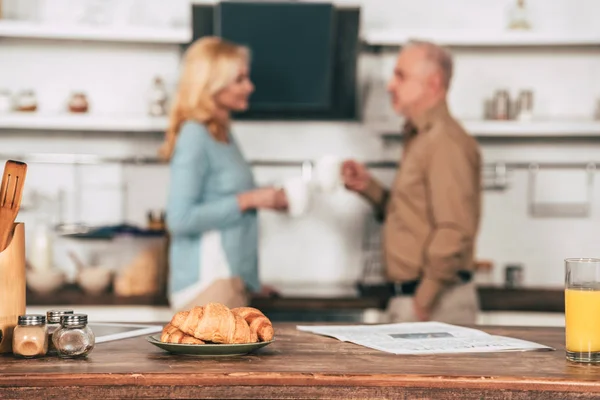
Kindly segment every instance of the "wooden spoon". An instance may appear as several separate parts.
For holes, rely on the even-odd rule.
[[[0,252],[5,250],[8,246],[10,242],[13,230],[13,225],[16,217],[19,211],[27,168],[27,164],[19,161],[8,160],[5,165],[4,172],[0,189]]]

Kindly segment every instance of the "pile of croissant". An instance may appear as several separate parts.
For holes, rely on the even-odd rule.
[[[230,309],[221,303],[209,303],[204,306],[199,306],[187,311],[178,312],[164,328],[161,337],[161,341],[166,343],[189,344],[204,344],[208,343],[223,344],[240,344],[272,341],[274,334],[272,323],[262,312],[255,308],[249,307],[242,307]]]

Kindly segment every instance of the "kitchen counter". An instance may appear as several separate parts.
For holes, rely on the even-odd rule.
[[[252,299],[252,305],[262,310],[280,311],[325,310],[346,310],[385,309],[389,295],[375,288],[359,296],[353,287],[346,287],[342,290],[336,289],[316,291],[310,287],[300,291],[284,292],[282,297],[270,298],[264,298],[256,297]],[[511,289],[500,286],[479,286],[478,291],[482,311],[564,312],[564,293],[562,288],[527,287]],[[128,297],[118,297],[111,293],[105,293],[97,295],[89,295],[71,285],[56,293],[42,295],[27,291],[27,306],[43,306],[47,305],[56,306],[139,306],[143,305],[165,307],[169,305],[165,295],[155,295]]]
[[[479,286],[478,293],[482,311],[511,311],[534,312],[564,312],[564,292],[563,288],[541,287],[506,288],[501,286]],[[326,297],[302,296],[298,295],[291,297],[287,296],[272,298],[255,298],[251,300],[253,306],[262,310],[308,310],[331,309],[365,309],[370,308],[385,309],[390,296],[378,288],[374,288],[364,292],[362,296]]]
[[[243,398],[247,399],[334,398],[345,399],[368,398],[390,398],[531,399],[600,398],[600,366],[575,365],[565,361],[564,330],[552,328],[485,328],[487,332],[535,341],[554,347],[558,351],[546,352],[523,352],[422,356],[397,356],[324,337],[297,331],[293,324],[276,324],[276,342],[254,354],[240,357],[202,358],[171,355],[151,345],[142,337],[99,344],[87,360],[62,360],[55,358],[18,360],[10,356],[0,356],[0,398],[74,398],[79,399],[102,398]]]

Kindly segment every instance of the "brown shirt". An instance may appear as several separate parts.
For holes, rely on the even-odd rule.
[[[387,275],[390,280],[398,282],[422,279],[415,295],[416,303],[423,307],[431,308],[444,286],[458,281],[458,271],[468,271],[473,269],[474,246],[480,218],[481,198],[481,157],[477,143],[449,113],[446,103],[442,102],[411,123],[417,130],[406,134],[401,168],[397,172],[392,189],[388,192],[374,179],[364,194],[374,205],[377,212],[385,218],[383,234],[383,242]]]

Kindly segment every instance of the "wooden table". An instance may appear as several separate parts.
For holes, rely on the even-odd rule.
[[[99,344],[87,360],[60,360],[56,358],[17,360],[10,356],[0,356],[0,398],[54,398],[97,399],[120,398],[173,398],[316,399],[321,398],[354,399],[360,398],[405,399],[561,399],[600,398],[600,366],[576,365],[565,361],[564,336],[562,329],[544,328],[495,328],[483,329],[491,333],[532,340],[555,347],[558,351],[548,352],[499,353],[422,356],[396,356],[327,338],[297,331],[293,324],[276,325],[276,342],[252,355],[232,358],[198,358],[170,355],[139,338]]]

